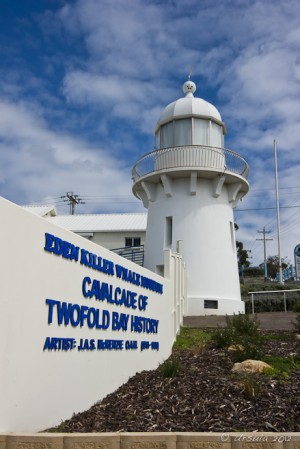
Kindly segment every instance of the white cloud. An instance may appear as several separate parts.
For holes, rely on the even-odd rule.
[[[22,103],[22,105],[0,102],[0,109],[0,147],[1,159],[0,178],[1,190],[6,197],[17,202],[22,198],[22,203],[45,199],[48,195],[57,196],[71,190],[90,195],[102,194],[107,196],[130,194],[131,186],[130,174],[120,159],[109,155],[108,151],[102,148],[92,148],[86,143],[70,136],[51,131],[44,122]],[[89,206],[85,206],[88,213]]]

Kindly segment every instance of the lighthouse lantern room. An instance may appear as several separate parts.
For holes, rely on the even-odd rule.
[[[168,248],[175,252],[181,247],[186,266],[187,276],[187,301],[185,315],[231,314],[244,312],[244,304],[241,300],[240,292],[233,213],[233,209],[241,198],[248,192],[249,186],[247,180],[249,172],[248,164],[239,154],[224,148],[225,125],[218,110],[210,103],[194,96],[196,84],[189,79],[183,86],[184,97],[169,104],[163,111],[155,129],[156,149],[139,159],[133,168],[133,194],[140,199],[148,210],[148,217],[145,247],[145,266],[151,270],[163,275],[164,271],[164,250]]]

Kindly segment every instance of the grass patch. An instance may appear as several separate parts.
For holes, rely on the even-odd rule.
[[[266,370],[265,374],[271,376],[281,374],[279,375],[284,375],[289,376],[292,370],[299,370],[300,368],[300,358],[296,356],[284,357],[268,356],[264,356],[263,361],[267,363],[275,369],[271,370]]]
[[[241,374],[237,377],[238,381],[237,382],[239,386],[246,397],[247,398],[251,398],[259,396],[264,390],[259,381],[259,376],[252,373],[243,373],[245,374]]]
[[[45,433],[43,432],[52,433],[65,433],[66,431],[65,427],[65,423],[63,420],[58,426],[49,428],[49,429],[44,430],[37,432],[40,433]]]
[[[291,333],[277,334],[273,334],[269,333],[271,334],[262,334],[261,337],[262,341],[288,341],[295,340],[295,334]]]
[[[198,348],[202,348],[209,342],[211,338],[211,334],[200,329],[196,328],[181,328],[180,334],[177,337],[176,341],[173,346],[173,350],[197,350]]]

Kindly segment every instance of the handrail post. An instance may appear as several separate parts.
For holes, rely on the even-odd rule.
[[[284,312],[286,312],[287,311],[286,306],[286,293],[284,290]]]
[[[252,307],[252,314],[254,314],[254,295],[255,294],[251,293]]]

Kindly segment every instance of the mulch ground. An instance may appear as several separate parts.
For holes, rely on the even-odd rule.
[[[176,376],[171,378],[164,377],[159,369],[137,374],[117,390],[84,412],[77,414],[57,427],[55,431],[72,432],[201,432],[257,431],[300,432],[300,371],[295,369],[287,376],[280,374],[276,376],[259,375],[242,377],[232,373],[233,362],[228,352],[208,346],[201,351],[181,350],[174,351],[171,359],[179,361],[180,369]],[[264,347],[264,354],[287,357],[296,353],[296,341],[268,341]]]

